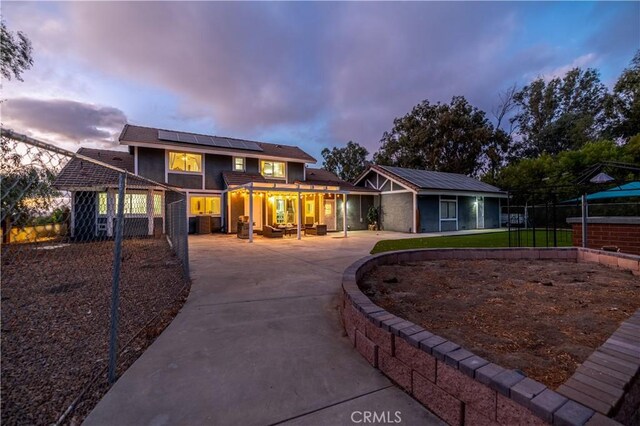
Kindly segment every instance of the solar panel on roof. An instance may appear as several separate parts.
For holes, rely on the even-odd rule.
[[[238,140],[212,136],[189,134],[191,133],[174,132],[163,130],[158,130],[158,139],[168,141],[187,143],[208,146],[255,151],[264,151],[256,142]]]
[[[198,143],[194,135],[190,134],[183,133],[179,133],[178,136],[181,142],[190,143]]]
[[[176,132],[171,132],[163,130],[158,130],[158,138],[162,140],[165,140],[178,142],[179,140]]]

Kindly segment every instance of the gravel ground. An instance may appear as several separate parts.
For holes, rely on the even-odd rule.
[[[584,360],[614,332],[620,323],[640,308],[640,278],[622,270],[612,269],[597,264],[547,261],[449,260],[382,266],[374,269],[363,280],[361,288],[378,305],[393,313],[457,343],[471,351],[504,367],[522,370],[529,376],[554,389],[567,380]]]
[[[2,332],[1,341],[2,359],[1,368],[2,384],[1,419],[3,425],[24,424],[50,424],[55,422],[81,393],[94,376],[100,375],[95,384],[87,389],[74,412],[67,417],[65,423],[79,424],[108,389],[104,370],[107,366],[113,242],[100,242],[60,245],[47,249],[34,245],[6,246],[2,248],[2,295],[1,304]],[[126,370],[171,321],[186,299],[190,284],[183,274],[180,261],[172,254],[165,239],[130,239],[123,243],[120,297],[119,347],[122,352],[118,366],[119,375]]]

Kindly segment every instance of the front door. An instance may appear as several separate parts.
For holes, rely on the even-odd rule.
[[[262,224],[263,212],[262,203],[264,198],[258,194],[253,194],[253,214],[254,230],[262,230],[263,226]],[[245,201],[245,216],[249,216],[249,200],[248,195]]]
[[[324,199],[324,218],[326,226],[328,231],[336,231],[336,211],[335,207],[336,207],[335,199]]]
[[[484,214],[484,198],[477,198],[477,228],[480,229],[484,229],[485,225]]]

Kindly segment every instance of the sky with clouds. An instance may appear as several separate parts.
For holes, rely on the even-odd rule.
[[[536,77],[560,75],[575,66],[599,68],[603,81],[610,87],[640,47],[640,2],[569,3],[479,2],[450,3],[438,2],[367,3],[363,2],[286,2],[282,3],[164,2],[3,2],[2,15],[11,31],[22,31],[33,41],[34,67],[23,75],[24,81],[3,81],[2,123],[6,126],[74,150],[81,146],[117,147],[117,137],[125,123],[297,145],[318,158],[323,147],[341,146],[351,139],[376,152],[383,132],[392,128],[394,118],[403,115],[423,99],[447,102],[455,95],[464,95],[473,104],[489,113],[496,105],[500,91],[515,83],[521,85]]]

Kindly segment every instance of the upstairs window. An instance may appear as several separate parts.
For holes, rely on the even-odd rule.
[[[269,161],[265,161],[264,159],[261,163],[261,172],[263,176],[271,178],[286,178],[285,171],[285,162]]]
[[[174,172],[199,173],[202,173],[202,155],[198,154],[179,152],[169,152],[169,171]]]
[[[234,171],[243,172],[245,171],[245,158],[243,157],[233,157],[233,169]]]

